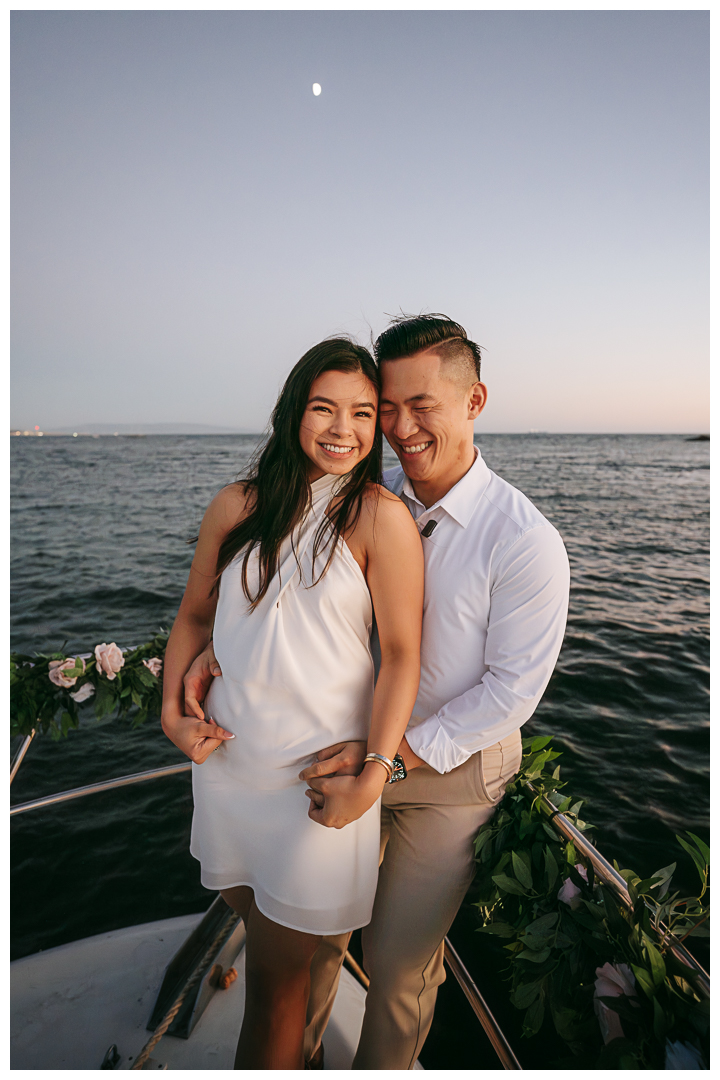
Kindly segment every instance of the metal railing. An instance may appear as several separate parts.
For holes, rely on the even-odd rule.
[[[504,1068],[509,1069],[522,1069],[491,1011],[448,938],[444,938],[445,958],[448,967],[458,982],[487,1035]],[[11,816],[56,805],[85,796],[122,787],[149,780],[190,771],[193,763],[187,762],[115,778],[28,801],[9,807]],[[369,983],[368,976],[350,954],[346,953],[345,964],[366,990]]]
[[[598,880],[612,888],[626,908],[632,905],[625,880],[588,840],[581,831],[542,794],[529,782],[524,786],[536,797],[541,808],[560,835],[573,842],[577,852],[590,861]],[[459,984],[488,1037],[504,1069],[523,1069],[490,1009],[447,936],[444,940],[446,964]],[[186,762],[115,778],[11,806],[10,816],[66,802],[88,795],[127,786],[144,781],[191,771],[192,763]],[[695,985],[705,997],[710,997],[710,980],[707,972],[683,945],[676,943],[669,946],[673,954],[689,969]],[[369,984],[368,977],[357,962],[347,953],[346,964],[366,989]],[[32,735],[27,737],[15,756],[11,777],[15,775],[32,739]]]
[[[620,874],[589,841],[585,835],[563,814],[554,805],[547,796],[538,792],[530,781],[524,785],[538,800],[539,806],[548,817],[551,825],[565,838],[572,841],[577,852],[590,862],[598,879],[613,890],[623,905],[628,909],[632,909],[632,902],[625,879]],[[677,959],[691,970],[691,976],[697,988],[705,997],[710,998],[710,977],[703,967],[681,943],[669,943],[670,950]],[[661,932],[667,929],[661,924]]]
[[[62,803],[88,795],[127,786],[148,780],[159,778],[190,771],[193,763],[187,762],[127,775],[43,797],[10,806],[10,816]]]
[[[444,938],[445,961],[464,993],[487,1036],[504,1069],[509,1070],[523,1070],[508,1041],[491,1011],[448,937]]]

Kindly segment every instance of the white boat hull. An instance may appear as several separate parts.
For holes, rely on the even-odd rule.
[[[15,961],[11,966],[11,1068],[23,1070],[99,1069],[108,1048],[115,1043],[120,1055],[119,1069],[128,1069],[152,1034],[146,1028],[167,965],[202,917],[202,913],[127,928],[87,938]],[[226,990],[217,990],[187,1040],[166,1035],[151,1053],[157,1067],[194,1070],[232,1069],[244,1004],[244,949],[234,962],[239,978]],[[350,1069],[360,1033],[366,992],[347,970],[343,969],[336,1001],[324,1039],[326,1069]]]

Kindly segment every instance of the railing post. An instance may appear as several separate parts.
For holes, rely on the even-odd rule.
[[[36,729],[34,727],[30,734],[25,736],[16,753],[11,763],[10,776],[10,783],[11,785],[36,733]]]

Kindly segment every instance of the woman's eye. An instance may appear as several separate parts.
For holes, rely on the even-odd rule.
[[[371,419],[372,418],[372,414],[366,411],[362,412],[359,412],[355,415],[361,418],[367,418]]]

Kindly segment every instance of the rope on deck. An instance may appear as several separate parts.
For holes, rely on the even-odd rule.
[[[213,958],[220,947],[230,935],[240,917],[238,913],[232,913],[225,924],[221,928],[211,944],[186,981],[176,1000],[160,1022],[153,1034],[131,1066],[131,1070],[139,1070],[143,1068],[153,1050],[167,1031],[181,1008],[189,992],[203,976],[205,967]]]

